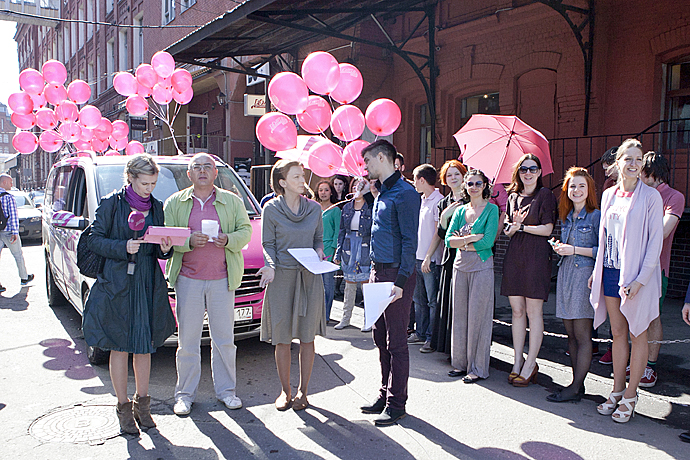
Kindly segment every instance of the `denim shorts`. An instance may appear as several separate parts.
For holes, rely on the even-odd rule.
[[[620,287],[619,285],[620,273],[619,269],[612,268],[608,268],[604,267],[603,270],[602,280],[604,295],[608,297],[620,298],[619,291]]]

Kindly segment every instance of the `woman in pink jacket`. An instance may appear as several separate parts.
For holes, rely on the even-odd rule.
[[[633,415],[637,404],[637,388],[645,369],[648,350],[647,330],[651,321],[659,316],[659,299],[661,295],[661,272],[659,263],[663,237],[663,213],[661,196],[655,189],[644,184],[639,178],[643,163],[642,145],[635,139],[628,139],[618,148],[614,165],[618,173],[618,183],[604,192],[602,199],[599,244],[594,271],[590,279],[592,291],[590,299],[595,311],[594,328],[605,322],[607,311],[610,319],[613,342],[614,387],[607,401],[596,408],[601,415],[612,415],[613,421],[621,423],[628,422]],[[626,365],[630,358],[630,381],[626,389]],[[632,350],[628,349],[628,335],[632,344]]]

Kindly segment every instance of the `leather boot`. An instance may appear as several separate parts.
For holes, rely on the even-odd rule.
[[[152,428],[157,427],[151,416],[150,409],[150,396],[141,397],[137,394],[135,394],[133,400],[133,416],[142,428]]]
[[[343,315],[341,321],[333,329],[342,329],[350,325],[350,321],[354,306],[356,296],[357,288],[357,284],[355,283],[346,282],[344,294],[343,309]]]
[[[137,435],[140,433],[137,427],[133,416],[132,401],[128,401],[125,403],[117,403],[116,409],[116,413],[120,424],[121,431],[128,434]]]

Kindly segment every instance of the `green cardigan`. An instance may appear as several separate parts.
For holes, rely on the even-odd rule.
[[[499,207],[492,203],[488,203],[482,212],[472,225],[471,234],[484,234],[483,238],[473,244],[476,251],[480,258],[483,262],[493,255],[492,248],[494,245],[498,229],[499,211]],[[465,212],[471,204],[469,203],[458,208],[454,213],[446,233],[445,242],[446,246],[449,247],[449,238],[452,237],[454,232],[459,230],[466,224],[465,217]]]
[[[242,199],[230,191],[215,187],[216,196],[214,206],[218,214],[220,221],[221,232],[229,236],[225,248],[225,252],[228,277],[228,290],[235,290],[240,286],[244,270],[244,261],[241,249],[250,242],[252,234],[252,227]],[[164,207],[165,221],[166,226],[188,227],[193,203],[193,187],[189,187],[174,194],[167,199]],[[166,271],[170,284],[174,286],[181,269],[183,254],[192,250],[189,245],[189,238],[188,238],[183,246],[173,246],[173,257],[167,260]]]
[[[335,205],[323,212],[323,233],[324,255],[327,256],[327,260],[331,261],[337,247],[338,237],[340,228],[341,214],[341,209]]]

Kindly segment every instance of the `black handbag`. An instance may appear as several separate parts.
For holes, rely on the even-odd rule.
[[[87,277],[96,279],[103,271],[106,258],[95,253],[88,246],[88,237],[90,236],[92,229],[92,223],[81,232],[77,246],[77,257],[76,264],[81,274]],[[113,218],[117,207],[117,203],[113,208]]]

